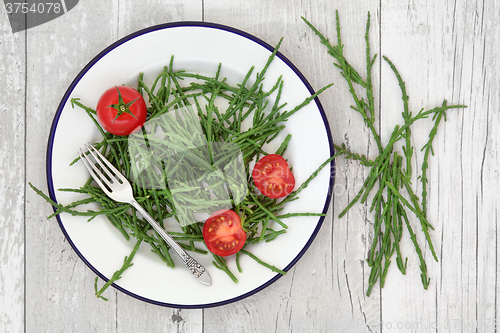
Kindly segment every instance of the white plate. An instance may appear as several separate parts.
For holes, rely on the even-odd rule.
[[[216,64],[221,63],[227,77],[241,77],[254,65],[256,73],[262,69],[273,49],[270,45],[244,32],[221,25],[196,22],[183,22],[156,26],[139,31],[116,42],[97,55],[78,75],[67,90],[57,110],[50,133],[47,155],[47,175],[50,197],[60,203],[68,204],[80,196],[56,190],[60,188],[79,188],[89,176],[81,163],[68,166],[84,143],[101,141],[100,134],[82,109],[71,107],[70,99],[77,96],[85,106],[95,107],[100,94],[110,86],[131,83],[140,72],[150,73],[167,64],[173,54],[175,68],[215,74]],[[197,282],[173,254],[177,267],[173,269],[166,266],[144,244],[134,259],[134,263],[114,285],[116,289],[139,299],[158,305],[183,308],[200,308],[220,305],[242,299],[263,289],[278,279],[279,275],[262,266],[245,255],[240,256],[243,273],[237,272],[233,258],[227,262],[240,282],[234,284],[226,274],[213,266],[211,256],[194,254],[197,260],[208,269],[214,285],[206,287]],[[62,213],[58,218],[61,229],[71,245],[81,258],[97,275],[106,280],[120,267],[134,245],[134,240],[126,241],[117,229],[110,225],[106,218],[97,218],[88,223],[86,217],[76,217]],[[334,153],[328,121],[317,98],[287,121],[284,135],[291,132],[292,136],[286,155],[293,168],[297,184],[301,184],[322,163]],[[289,227],[287,233],[270,242],[248,247],[250,251],[266,262],[288,271],[306,251],[318,232],[324,219],[316,217],[298,217],[285,220]],[[282,74],[285,85],[281,100],[286,102],[288,111],[313,93],[312,88],[296,67],[279,52],[267,73],[265,82],[269,89]],[[300,195],[300,199],[286,206],[286,212],[328,212],[334,180],[334,165],[332,161]]]

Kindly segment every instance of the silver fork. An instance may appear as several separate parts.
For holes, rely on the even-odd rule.
[[[134,198],[131,185],[125,177],[96,149],[90,144],[85,145],[90,154],[94,158],[95,162],[91,161],[90,157],[80,149],[79,154],[82,161],[93,178],[107,196],[116,201],[130,204],[150,223],[155,230],[180,257],[193,275],[200,283],[209,286],[212,284],[211,278],[207,270],[180,247],[178,243],[160,226]],[[100,170],[96,165],[96,162],[100,166]],[[103,171],[106,176],[101,172]]]

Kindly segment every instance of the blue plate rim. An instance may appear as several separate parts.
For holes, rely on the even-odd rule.
[[[50,130],[47,147],[46,162],[46,173],[49,196],[56,203],[55,191],[52,178],[52,164],[53,146],[55,134],[60,117],[66,103],[75,87],[86,73],[93,66],[103,57],[111,51],[130,40],[152,32],[170,28],[187,27],[200,27],[218,29],[233,33],[239,35],[252,41],[273,52],[275,48],[257,37],[241,30],[229,26],[213,23],[197,21],[181,21],[161,24],[142,29],[128,35],[118,40],[107,47],[93,58],[79,73],[72,82],[63,96],[56,111]],[[283,275],[277,274],[265,283],[254,289],[246,293],[233,298],[222,301],[210,303],[189,305],[168,303],[156,301],[136,294],[113,283],[112,287],[130,296],[142,301],[155,305],[173,308],[192,309],[208,308],[220,306],[232,303],[241,300],[257,293],[266,288],[279,279]],[[63,224],[59,215],[56,216],[59,225],[65,237],[70,245],[80,258],[98,277],[104,281],[109,280],[101,273],[85,258],[72,241]],[[287,272],[293,267],[304,254],[313,242],[319,231],[324,221],[325,216],[321,216],[311,236],[300,252],[283,270]],[[322,105],[318,97],[314,99],[324,123],[328,138],[330,149],[330,156],[334,156],[334,146],[330,126]],[[294,71],[312,95],[315,91],[307,80],[297,67],[279,51],[275,55]],[[322,213],[327,214],[332,198],[335,175],[335,159],[330,162],[330,181],[326,200]],[[52,210],[56,211],[55,206]]]

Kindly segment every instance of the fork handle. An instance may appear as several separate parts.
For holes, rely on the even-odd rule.
[[[180,257],[184,263],[196,279],[201,283],[208,286],[212,284],[211,278],[207,270],[193,258],[183,249],[179,245],[148,213],[136,200],[129,202],[151,225],[155,230]]]

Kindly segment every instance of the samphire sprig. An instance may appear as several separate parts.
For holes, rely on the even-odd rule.
[[[402,124],[395,126],[388,143],[384,146],[374,125],[376,121],[372,78],[372,71],[377,55],[371,55],[369,39],[370,21],[370,12],[368,15],[365,38],[366,46],[366,80],[361,76],[345,58],[338,13],[337,10],[336,19],[337,45],[332,45],[323,34],[304,18],[305,22],[319,38],[321,43],[327,48],[328,53],[337,61],[333,64],[340,70],[355,103],[350,107],[361,115],[376,143],[379,155],[373,160],[348,150],[345,144],[335,145],[337,153],[356,161],[370,169],[361,189],[338,217],[344,216],[357,202],[365,205],[370,195],[371,201],[370,211],[374,213],[374,237],[366,260],[371,269],[366,294],[369,296],[377,280],[383,288],[392,256],[396,252],[396,264],[402,274],[406,274],[408,259],[403,256],[401,242],[405,226],[418,257],[423,287],[427,289],[430,281],[424,256],[412,223],[417,220],[433,258],[438,261],[430,234],[433,229],[427,218],[427,197],[428,183],[427,172],[429,155],[433,154],[432,143],[442,119],[446,120],[446,110],[464,108],[464,105],[448,105],[445,99],[441,106],[426,110],[422,109],[414,115],[409,108],[406,86],[395,66],[387,57],[383,57],[395,75],[401,90],[403,103]],[[421,199],[416,195],[412,185],[412,158],[414,154],[414,148],[411,142],[411,126],[419,120],[431,117],[434,124],[430,132],[428,141],[422,149],[424,155],[421,167]],[[366,95],[361,97],[358,91],[364,90]],[[402,146],[402,153],[395,146]],[[396,144],[403,140],[403,145]],[[356,86],[362,87],[356,90]]]

